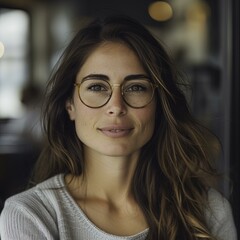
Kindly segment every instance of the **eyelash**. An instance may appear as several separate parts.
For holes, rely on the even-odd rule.
[[[104,91],[102,90],[107,91],[108,91],[106,87],[105,86],[101,86],[101,84],[94,84],[90,86],[87,88],[87,90],[92,91],[96,91],[96,92],[100,91]],[[98,89],[97,90],[95,89],[97,86]]]
[[[139,85],[133,85],[128,87],[127,87],[125,91],[127,92],[131,92],[129,91],[134,92],[145,91],[148,89],[146,87]],[[133,90],[136,88],[139,88],[137,90]]]

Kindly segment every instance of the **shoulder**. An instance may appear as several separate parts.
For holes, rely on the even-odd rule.
[[[45,217],[47,216],[53,218],[56,216],[56,209],[59,204],[57,204],[59,197],[59,189],[64,188],[63,175],[57,175],[41,183],[30,189],[15,195],[7,199],[5,202],[3,210],[1,214],[1,218],[6,217],[12,217],[12,214],[24,215],[33,216]]]
[[[212,188],[208,191],[208,201],[211,213],[220,221],[221,220],[232,214],[231,212],[231,208],[230,204],[226,198],[219,192],[216,190]]]
[[[237,239],[236,230],[236,229],[233,218],[231,206],[228,200],[220,193],[214,189],[211,188],[208,192],[208,207],[206,211],[206,220],[209,227],[212,233],[220,239],[223,240],[227,239],[228,240],[233,240]]]
[[[57,234],[57,228],[56,224],[57,212],[56,205],[57,207],[58,195],[57,190],[65,185],[61,181],[62,175],[58,175],[28,190],[13,196],[6,200],[5,204],[0,217],[0,234],[8,237],[5,239],[19,239],[20,233],[24,233],[28,234],[31,227],[33,233],[39,237],[44,233],[45,236],[52,236]],[[17,232],[18,229],[21,232]]]
[[[16,205],[24,207],[34,207],[37,203],[38,207],[42,205],[40,204],[48,205],[48,202],[49,204],[52,199],[53,201],[57,199],[57,190],[64,186],[64,184],[62,180],[62,175],[57,175],[41,183],[30,189],[15,195],[11,197],[6,200],[4,208],[9,205]]]

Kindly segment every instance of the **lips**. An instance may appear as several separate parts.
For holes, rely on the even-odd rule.
[[[134,129],[130,127],[118,126],[106,126],[108,127],[98,128],[98,129],[100,132],[109,137],[117,138],[118,137],[123,137],[129,135],[130,133],[130,132]]]

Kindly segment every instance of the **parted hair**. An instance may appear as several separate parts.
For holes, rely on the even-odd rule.
[[[66,101],[72,97],[77,73],[91,53],[104,42],[119,42],[126,45],[135,52],[152,82],[158,86],[155,93],[156,105],[155,129],[152,138],[142,149],[141,155],[132,180],[132,189],[135,198],[142,210],[149,225],[148,239],[156,240],[193,239],[214,239],[207,226],[205,219],[205,211],[208,206],[207,201],[208,189],[213,185],[216,174],[212,162],[212,146],[209,142],[217,143],[214,137],[192,117],[184,94],[182,90],[182,77],[176,69],[174,62],[160,42],[142,25],[130,18],[121,16],[113,16],[94,20],[79,31],[67,47],[55,68],[48,82],[43,113],[43,123],[46,136],[46,147],[42,152],[36,165],[32,181],[37,183],[57,174],[62,173],[70,173],[76,176],[84,174],[84,161],[82,151],[82,144],[76,134],[74,123],[70,120],[65,107]]]

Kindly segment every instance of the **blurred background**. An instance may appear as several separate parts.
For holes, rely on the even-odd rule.
[[[67,0],[0,0],[0,200],[1,208],[6,198],[24,189],[27,183],[31,170],[42,147],[42,135],[41,126],[39,121],[42,95],[51,70],[65,47],[79,28],[95,17],[116,14],[123,14],[128,15],[136,19],[146,26],[153,34],[163,41],[185,74],[192,87],[191,92],[187,94],[190,106],[196,118],[219,137],[223,146],[223,152],[220,156],[217,167],[225,179],[220,186],[225,195],[230,199],[233,209],[235,220],[239,227],[240,209],[240,189],[238,184],[240,180],[239,145],[239,58],[239,0],[167,0],[163,1],[143,0]]]

